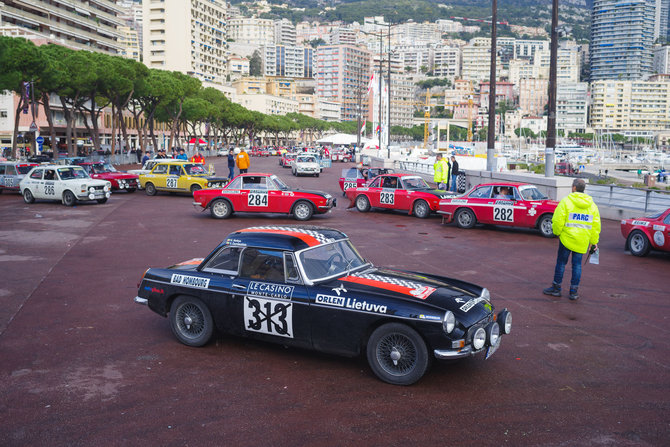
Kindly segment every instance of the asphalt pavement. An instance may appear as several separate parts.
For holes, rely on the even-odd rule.
[[[106,204],[81,204],[72,208],[45,202],[26,205],[17,193],[0,194],[0,446],[187,446],[191,445],[258,446],[407,446],[422,445],[670,446],[670,303],[670,255],[659,252],[640,259],[625,252],[618,221],[603,221],[600,264],[584,266],[579,301],[544,296],[540,291],[551,283],[558,240],[542,238],[536,231],[487,227],[465,230],[442,224],[438,216],[423,220],[398,212],[361,213],[348,207],[337,183],[341,168],[350,165],[336,163],[319,177],[291,177],[290,170],[279,167],[277,157],[251,159],[251,172],[275,172],[291,185],[327,191],[338,197],[338,205],[330,214],[316,216],[308,223],[336,228],[346,232],[362,254],[376,265],[442,274],[487,286],[497,309],[509,308],[515,317],[512,332],[489,360],[479,356],[448,363],[436,361],[423,379],[411,387],[392,386],[377,380],[363,359],[349,359],[222,335],[203,348],[189,348],[175,341],[166,319],[133,302],[142,273],[149,267],[161,267],[208,254],[229,232],[248,226],[297,223],[284,215],[235,215],[227,220],[216,220],[192,207],[192,197],[168,194],[114,193]],[[210,158],[219,174],[228,174],[224,158]]]

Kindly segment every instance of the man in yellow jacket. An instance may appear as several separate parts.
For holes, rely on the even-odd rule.
[[[436,160],[434,164],[434,181],[437,185],[438,189],[446,189],[448,184],[449,176],[449,164],[443,159],[442,154],[437,153]]]
[[[236,161],[240,174],[245,173],[246,173],[250,165],[250,161],[249,157],[244,148],[241,148],[240,152],[239,153],[236,157]]]
[[[578,290],[582,269],[581,265],[583,254],[587,252],[590,244],[592,252],[597,250],[601,228],[599,210],[591,197],[583,192],[586,185],[584,179],[574,179],[572,186],[572,193],[560,201],[553,215],[552,224],[553,233],[560,238],[553,282],[550,287],[543,290],[544,294],[561,297],[561,285],[566,265],[572,253],[572,273],[569,296],[570,300],[575,300],[579,299]]]

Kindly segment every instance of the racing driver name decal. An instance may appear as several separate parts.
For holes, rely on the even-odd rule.
[[[387,306],[378,304],[369,303],[365,300],[361,301],[354,298],[335,296],[321,294],[317,294],[315,303],[331,306],[377,313],[387,313]]]
[[[183,275],[174,273],[172,276],[170,282],[173,284],[177,284],[185,286],[204,289],[208,288],[210,279],[206,278],[203,278]]]
[[[252,281],[249,284],[247,292],[250,295],[265,297],[285,299],[291,299],[294,290],[294,286],[290,286],[278,284],[259,282]]]

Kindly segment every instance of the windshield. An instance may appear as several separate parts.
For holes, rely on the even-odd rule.
[[[314,157],[310,156],[300,156],[297,158],[297,162],[310,163],[316,163],[316,159]]]
[[[344,240],[333,243],[322,245],[306,250],[300,253],[299,258],[301,264],[308,279],[312,281],[316,281],[332,277],[344,275],[366,264],[365,260],[361,257],[350,241]]]
[[[191,175],[197,175],[206,174],[206,172],[202,166],[201,164],[188,164],[184,166],[184,167],[187,173]]]
[[[89,178],[88,174],[85,171],[82,167],[70,167],[66,168],[59,168],[58,171],[59,175],[62,180],[81,179]]]
[[[423,178],[416,176],[418,177],[403,177],[402,179],[404,186],[404,188],[408,190],[429,189],[429,186]]]
[[[523,199],[528,200],[545,200],[549,198],[539,191],[536,187],[532,186],[523,186],[519,188],[519,189]]]
[[[32,165],[28,166],[24,165],[22,166],[16,166],[16,170],[17,170],[19,174],[26,174],[36,165]]]
[[[96,163],[92,165],[91,164],[89,173],[90,172],[97,174],[113,172],[117,172],[116,171],[110,164]]]
[[[290,189],[288,185],[286,184],[275,175],[272,175],[271,178],[277,186],[279,190],[285,191]]]

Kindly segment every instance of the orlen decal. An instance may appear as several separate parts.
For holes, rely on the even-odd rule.
[[[247,292],[250,295],[265,297],[287,299],[291,299],[294,290],[294,286],[290,286],[278,284],[258,282],[251,281],[249,284]]]
[[[486,301],[485,299],[481,297],[477,297],[477,298],[472,299],[467,302],[462,306],[460,307],[460,311],[467,312],[473,307],[477,304],[481,302]]]
[[[384,305],[368,303],[366,300],[360,301],[354,298],[343,297],[320,294],[317,294],[315,302],[319,304],[350,309],[379,313],[387,313],[387,306]]]
[[[431,287],[425,286],[423,286],[416,289],[410,290],[409,293],[413,296],[420,299],[425,299],[433,293],[436,289]]]
[[[206,289],[208,288],[210,279],[206,278],[203,278],[183,275],[174,273],[171,278],[171,283],[176,284],[192,287]]]
[[[632,223],[632,225],[645,226],[645,227],[649,225],[649,222],[647,221],[633,220]]]

